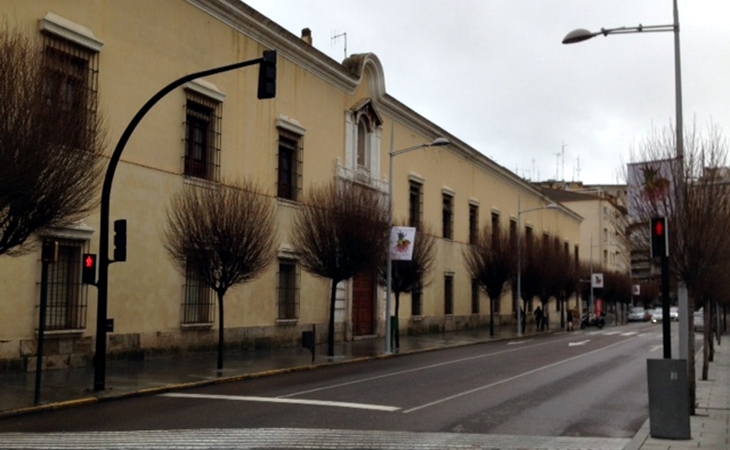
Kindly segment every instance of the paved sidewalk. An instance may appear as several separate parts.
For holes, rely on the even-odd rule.
[[[722,339],[722,346],[715,345],[714,361],[709,364],[708,380],[701,381],[701,354],[697,361],[696,372],[697,378],[695,415],[690,417],[691,440],[672,440],[652,438],[650,434],[650,421],[646,421],[626,450],[679,450],[700,449],[723,450],[730,449],[730,342],[727,333]]]
[[[215,354],[173,359],[162,359],[140,362],[111,363],[107,366],[106,391],[99,393],[91,391],[94,373],[92,368],[51,371],[44,372],[40,406],[33,406],[35,373],[8,374],[0,376],[0,418],[14,415],[132,396],[156,393],[200,385],[224,382],[292,370],[306,370],[319,365],[343,363],[386,356],[384,339],[379,338],[337,344],[334,358],[326,358],[326,345],[317,346],[313,363],[310,351],[300,348],[276,349],[227,354],[223,376],[219,377],[215,368]],[[678,450],[694,448],[730,449],[730,342],[725,335],[724,345],[715,347],[715,361],[710,364],[708,381],[697,380],[697,415],[690,417],[692,440],[665,440],[650,437],[648,419],[633,439],[616,440],[593,438],[583,441],[572,438],[542,438],[543,442],[528,442],[527,437],[473,436],[456,446],[448,445],[448,448],[460,448],[469,441],[469,448],[556,448],[580,448],[642,450]],[[496,337],[490,337],[487,329],[414,336],[402,336],[399,353],[419,352],[448,347],[473,344],[490,340],[515,338],[513,327],[496,328]],[[32,435],[6,434],[4,438],[25,439],[38,439]],[[446,435],[438,437],[434,434],[432,444],[442,439],[457,439]],[[293,436],[306,431],[290,430]],[[66,434],[66,439],[73,439],[75,434]],[[526,336],[535,334],[534,330],[528,330]],[[17,448],[38,448],[21,445]],[[697,367],[698,378],[702,367]],[[249,448],[243,446],[226,448]],[[137,439],[133,434],[128,439]],[[83,434],[77,437],[83,441]],[[402,448],[388,446],[383,448]]]

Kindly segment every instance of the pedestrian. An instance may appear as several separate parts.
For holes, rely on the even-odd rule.
[[[572,332],[573,330],[573,311],[572,309],[568,309],[567,314],[567,331]]]
[[[538,305],[534,312],[536,323],[536,325],[538,330],[543,330],[543,319],[544,317],[543,312],[540,306]]]

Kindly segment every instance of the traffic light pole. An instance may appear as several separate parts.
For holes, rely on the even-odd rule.
[[[671,323],[670,312],[670,282],[669,257],[666,255],[661,255],[661,284],[662,306],[662,323],[663,345],[663,355],[664,359],[671,359],[671,331],[670,327]]]
[[[99,277],[96,285],[98,290],[96,330],[96,349],[94,359],[94,391],[100,391],[105,389],[106,349],[108,285],[108,266],[115,261],[109,260],[109,236],[110,202],[111,190],[114,174],[122,153],[129,139],[139,123],[154,105],[170,92],[186,83],[196,79],[257,64],[270,62],[270,58],[263,57],[211,69],[187,75],[172,82],[162,89],[145,103],[128,125],[121,136],[110,158],[103,184],[100,210]]]

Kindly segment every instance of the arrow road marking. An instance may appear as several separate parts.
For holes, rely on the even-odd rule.
[[[663,345],[655,345],[650,347],[650,352],[653,352],[659,349],[662,349],[663,347]]]
[[[328,401],[302,399],[280,398],[259,397],[247,396],[217,395],[194,394],[176,393],[165,393],[158,396],[167,397],[203,399],[226,400],[260,402],[293,404],[322,406],[326,406],[350,408],[361,409],[385,411],[392,412],[402,408],[389,406],[357,403]]]
[[[590,338],[586,340],[575,342],[571,342],[567,345],[569,345],[569,347],[576,346],[580,346],[584,345],[589,342],[590,342]]]

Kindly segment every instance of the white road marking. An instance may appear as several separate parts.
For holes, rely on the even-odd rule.
[[[588,356],[628,342],[630,340],[623,340],[610,345],[582,354],[559,361],[531,370],[522,373],[496,382],[466,391],[461,392],[432,402],[411,408],[402,412],[406,414],[433,406],[487,389],[496,386],[539,372],[565,363],[574,360]]]
[[[650,352],[653,352],[658,350],[659,349],[663,349],[663,345],[655,345],[650,347]]]
[[[607,331],[602,334],[608,336],[618,334],[621,332],[619,331]]]
[[[292,399],[265,397],[222,395],[191,394],[179,393],[165,393],[158,396],[167,397],[205,399],[242,401],[276,403],[295,404],[315,406],[326,406],[347,408],[373,410],[393,412],[402,409],[398,407],[379,405],[356,403],[315,400],[301,399]]]
[[[529,340],[525,340],[511,341],[506,344],[508,345],[521,345],[533,341],[533,339],[527,339]]]
[[[590,342],[590,338],[586,340],[575,342],[569,342],[569,347],[576,346],[580,346],[584,345],[589,342]]]
[[[621,336],[630,336],[638,334],[638,332],[634,331],[630,332],[621,333]]]

